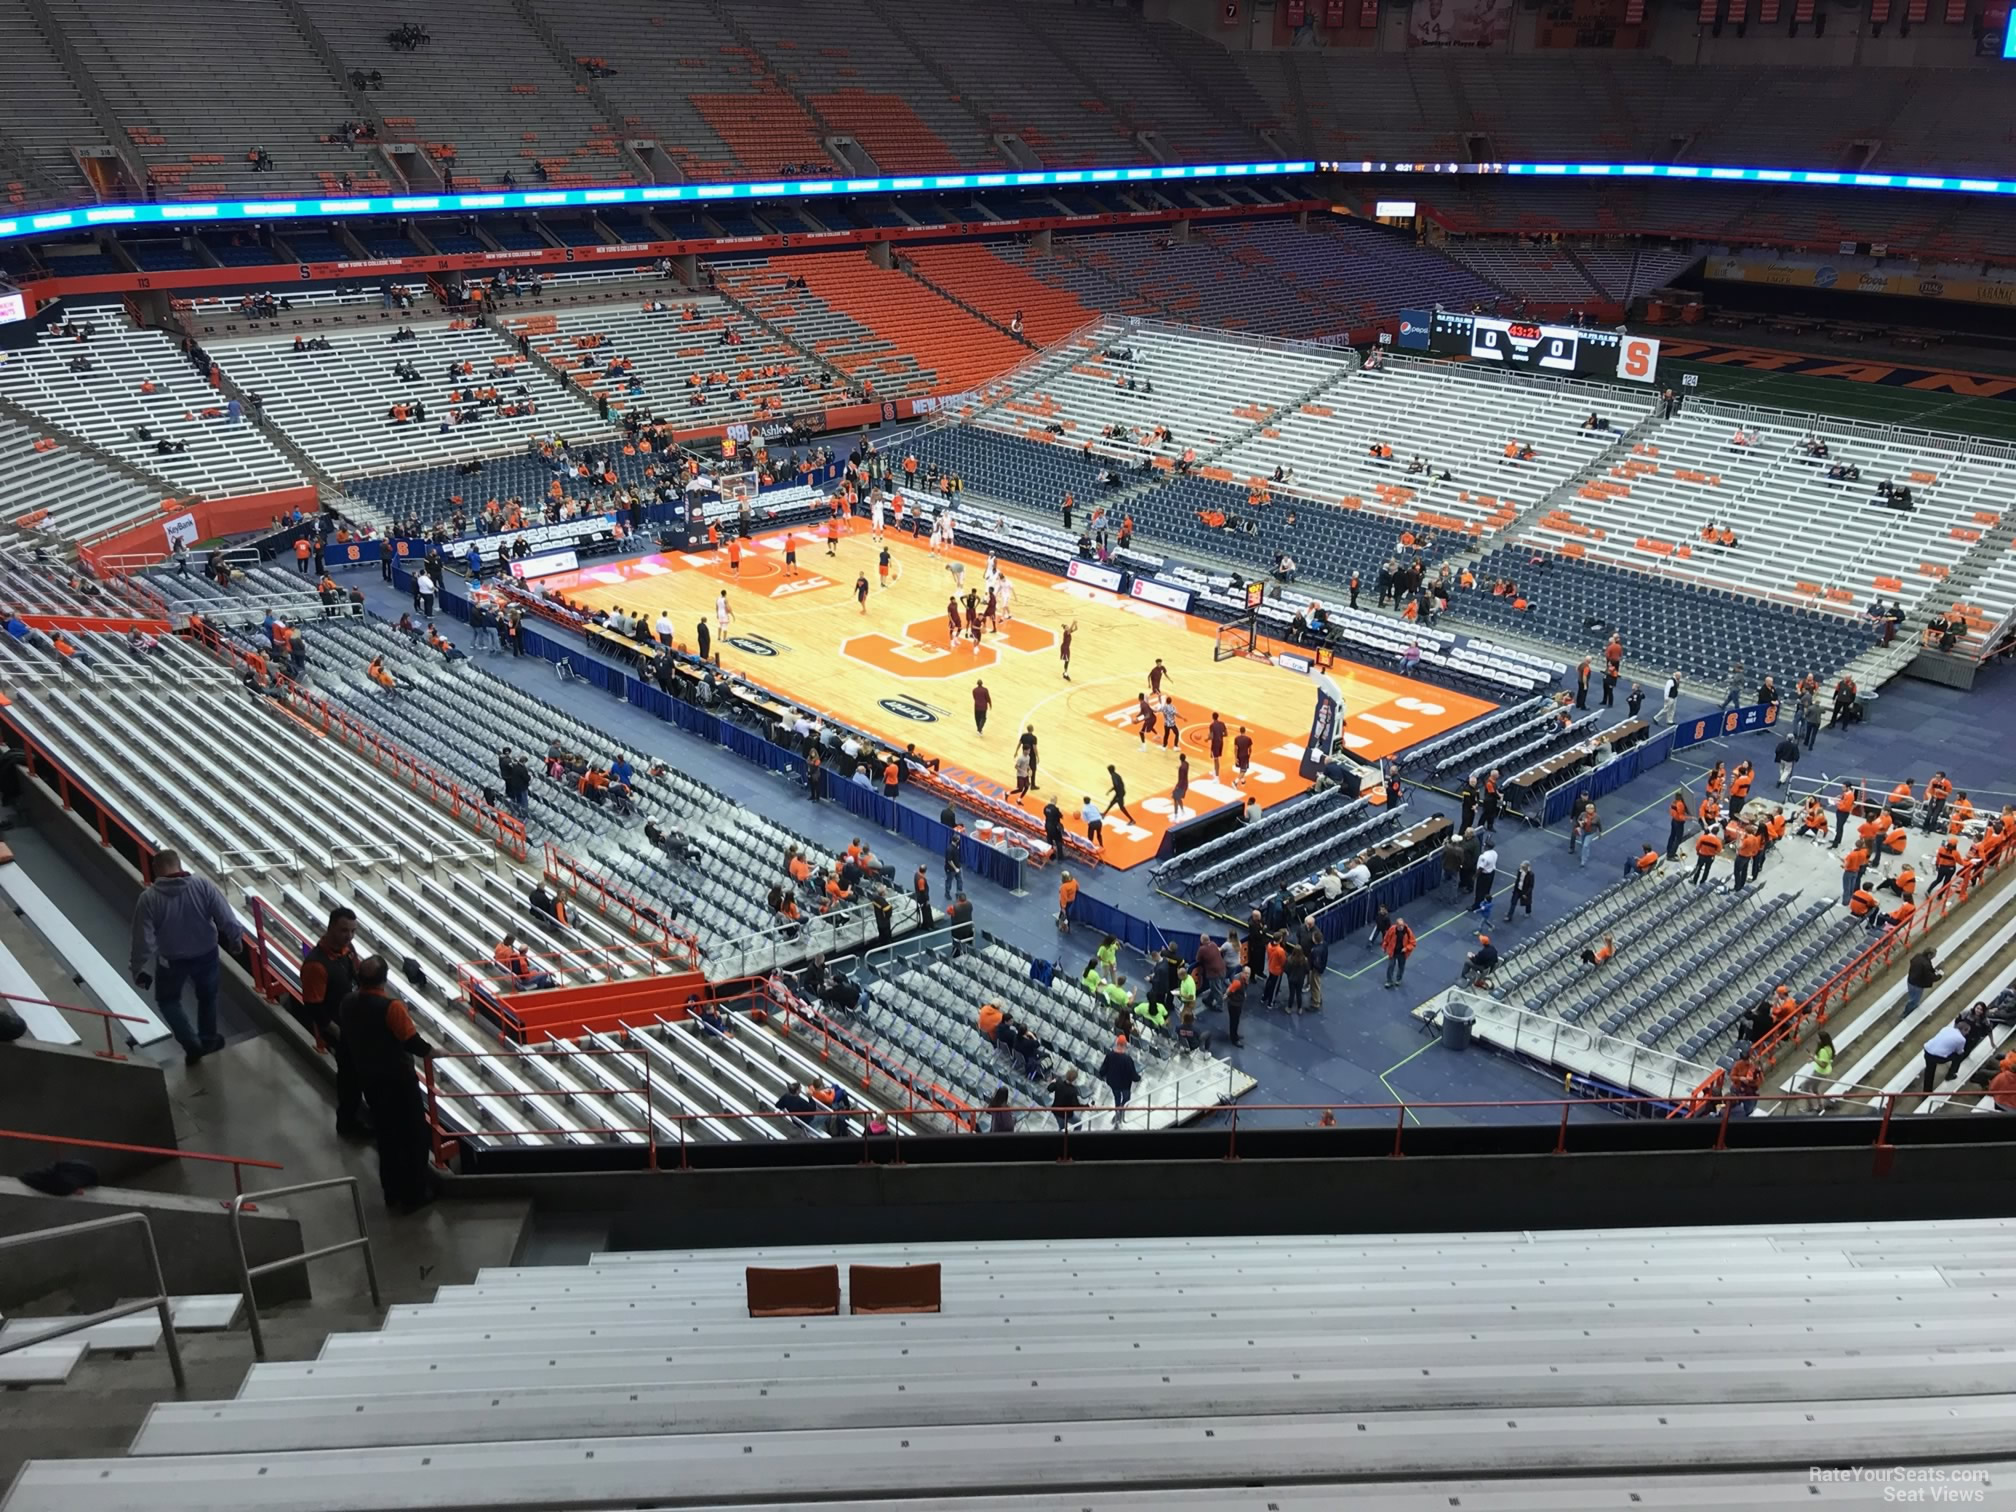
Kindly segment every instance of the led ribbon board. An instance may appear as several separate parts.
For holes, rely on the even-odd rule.
[[[0,218],[0,240],[130,226],[270,223],[277,221],[667,205],[691,205],[901,193],[1228,180],[1292,176],[1320,171],[1360,175],[1432,175],[1478,173],[1518,177],[1631,179],[1735,182],[2016,196],[2016,180],[1930,175],[1660,164],[1484,163],[1289,160],[1274,162],[943,174],[904,176],[380,196],[302,197],[216,202],[177,202],[65,209]]]
[[[398,216],[679,204],[701,206],[720,202],[777,200],[875,194],[1222,180],[1312,173],[1319,166],[1312,160],[1236,164],[1138,166],[1122,168],[970,173],[805,180],[495,191],[391,196],[304,197],[222,202],[181,202],[93,207],[28,214],[0,219],[0,239],[110,227],[200,223],[232,224],[321,218]]]

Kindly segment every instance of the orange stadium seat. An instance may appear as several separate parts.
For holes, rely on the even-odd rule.
[[[1008,324],[1017,310],[1022,311],[1025,336],[1038,346],[1047,346],[1066,337],[1098,317],[1098,312],[1085,305],[1073,293],[1041,282],[1019,267],[1004,261],[985,246],[967,243],[915,248],[904,253],[930,281],[1002,325]]]
[[[904,273],[879,267],[858,254],[835,254],[796,259],[786,265],[791,273],[804,277],[811,293],[938,372],[940,389],[955,391],[976,387],[1027,359],[1029,349]]]

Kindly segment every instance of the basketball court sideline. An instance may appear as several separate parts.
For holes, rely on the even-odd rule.
[[[1105,820],[1107,863],[1125,868],[1152,860],[1171,824],[1256,795],[1265,808],[1308,789],[1298,766],[1316,695],[1311,678],[1252,657],[1213,660],[1219,624],[1015,564],[998,565],[1011,593],[1004,618],[977,643],[951,633],[947,600],[973,588],[985,600],[985,555],[955,545],[938,553],[892,530],[878,543],[865,520],[847,519],[830,555],[823,527],[767,531],[730,550],[658,553],[541,579],[539,585],[587,608],[670,616],[680,646],[691,651],[703,620],[723,668],[900,747],[913,742],[951,774],[988,792],[1013,795],[1018,735],[1033,727],[1039,747],[1031,813],[1054,795],[1073,833],[1086,796],[1103,809],[1111,797],[1110,763],[1126,783],[1126,819],[1117,808]],[[1376,762],[1491,711],[1493,704],[1339,659],[1327,671],[1346,697],[1348,750],[1361,761]],[[1178,709],[1178,737],[1140,739],[1137,710],[1158,657],[1167,669],[1161,687]],[[1242,787],[1235,783],[1230,737],[1218,778],[1212,776],[1207,730],[1215,711],[1235,738],[1242,724],[1254,739],[1253,763]],[[1180,817],[1173,797],[1180,751],[1189,757],[1189,779]],[[983,730],[976,727],[974,689],[984,682],[992,702]],[[1068,681],[1060,653],[1063,632],[1074,624]],[[891,562],[885,582],[879,559],[885,546]],[[723,593],[729,618],[717,618]]]

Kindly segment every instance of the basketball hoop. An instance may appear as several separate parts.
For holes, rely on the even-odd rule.
[[[760,494],[760,480],[757,472],[753,470],[718,473],[715,481],[724,505],[732,512],[739,512],[745,505],[754,514]]]

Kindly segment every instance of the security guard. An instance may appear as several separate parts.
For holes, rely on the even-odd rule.
[[[434,1050],[418,1034],[405,1003],[387,991],[389,971],[385,958],[373,955],[356,965],[355,988],[341,1004],[341,1031],[370,1102],[380,1169],[381,1186],[386,1206],[396,1212],[412,1212],[432,1202],[432,1182],[429,1168],[430,1134],[422,1091],[414,1072],[413,1057],[430,1057]]]

